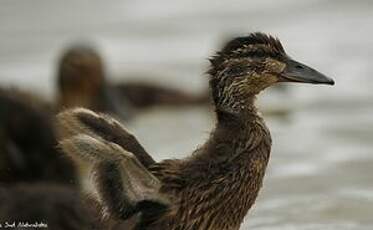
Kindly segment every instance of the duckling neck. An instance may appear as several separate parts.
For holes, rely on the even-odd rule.
[[[205,184],[206,191],[201,191],[203,202],[196,205],[199,208],[207,203],[210,208],[201,218],[205,218],[209,223],[213,223],[212,229],[238,229],[248,211],[254,203],[261,187],[267,164],[269,159],[271,146],[271,136],[263,120],[258,113],[254,104],[255,98],[250,98],[245,105],[244,110],[237,114],[228,113],[225,111],[217,111],[218,120],[217,125],[209,140],[201,149],[196,152],[192,161],[195,165],[191,167],[194,173],[200,171],[196,178],[200,178],[201,183]],[[193,197],[192,200],[200,198]]]
[[[255,104],[256,100],[256,95],[247,95],[245,98],[236,100],[232,103],[227,106],[216,106],[216,110],[215,110],[217,118],[217,127],[231,125],[235,126],[236,125],[243,125],[250,124],[252,121],[259,120],[263,121],[259,113]],[[231,128],[233,127],[228,127]]]
[[[233,112],[224,110],[216,109],[217,119],[216,127],[212,134],[211,138],[208,144],[215,147],[215,151],[206,151],[217,157],[223,162],[227,161],[231,162],[234,158],[251,160],[250,159],[256,156],[257,147],[263,144],[270,147],[262,154],[269,157],[271,138],[270,133],[263,119],[260,115],[255,104],[256,96],[252,95],[240,101]],[[220,146],[229,146],[229,151],[220,149]]]

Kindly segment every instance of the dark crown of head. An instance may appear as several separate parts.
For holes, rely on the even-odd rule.
[[[275,38],[270,35],[265,34],[260,32],[255,32],[257,33],[252,33],[247,36],[238,37],[233,39],[226,44],[222,50],[215,55],[209,59],[211,63],[211,69],[207,72],[213,75],[222,69],[222,63],[229,59],[252,58],[260,58],[267,57],[280,58],[285,55],[285,51],[279,39]]]

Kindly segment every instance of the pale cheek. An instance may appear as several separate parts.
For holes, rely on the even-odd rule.
[[[251,85],[255,86],[258,90],[262,90],[275,83],[278,81],[277,77],[271,74],[263,74],[263,75],[253,78],[249,85]]]
[[[261,75],[257,74],[253,74],[252,76],[235,81],[231,86],[230,89],[235,88],[236,88],[236,92],[241,95],[241,94],[246,93],[258,93],[268,87],[272,85],[278,81],[277,77],[271,74],[263,74]]]
[[[270,85],[277,82],[278,80],[278,78],[273,75],[269,75],[265,76],[266,80],[266,82],[269,86]]]
[[[284,70],[286,66],[285,63],[280,62],[273,59],[271,59],[267,61],[266,65],[266,69],[270,70],[270,72],[276,73],[280,73]]]
[[[270,79],[264,76],[260,76],[262,77],[254,78],[250,79],[250,80],[247,85],[247,90],[251,92],[258,93],[262,90],[266,88],[267,87],[272,84]]]

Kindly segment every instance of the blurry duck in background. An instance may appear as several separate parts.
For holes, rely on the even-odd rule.
[[[173,106],[208,105],[210,101],[208,94],[198,95],[192,94],[175,89],[158,85],[148,82],[144,82],[138,79],[117,84],[112,84],[107,81],[104,64],[100,56],[92,47],[81,45],[70,46],[62,56],[59,64],[57,85],[58,93],[58,105],[59,109],[79,106],[87,108],[97,111],[109,113],[125,120],[136,114],[139,110],[155,106]]]
[[[92,47],[80,45],[69,47],[59,61],[57,77],[57,106],[58,110],[78,106],[93,109],[91,110],[104,112],[112,114],[123,119],[129,119],[132,109],[125,98],[120,98],[117,91],[109,85],[105,76],[104,64],[100,56]]]
[[[65,157],[58,152],[56,148],[56,137],[53,128],[55,111],[51,104],[45,102],[36,96],[13,89],[0,89],[0,183],[38,182],[51,182],[67,184],[74,184],[76,176],[74,167],[71,160]]]
[[[247,36],[235,38],[226,45],[224,49],[211,59],[210,79],[209,81],[217,119],[216,126],[211,133],[210,138],[189,157],[178,160],[174,159],[155,162],[133,135],[128,132],[121,124],[108,116],[83,109],[68,110],[58,115],[60,130],[64,137],[61,143],[62,150],[78,162],[92,162],[94,177],[98,199],[104,209],[104,214],[123,223],[123,229],[161,230],[200,229],[238,230],[246,215],[254,203],[262,185],[271,150],[271,135],[254,103],[258,94],[265,89],[279,82],[290,82],[333,85],[334,81],[313,69],[292,59],[288,56],[279,40],[263,33],[253,33]],[[126,227],[126,221],[135,222],[135,227]]]
[[[1,223],[15,221],[32,224],[37,223],[47,224],[48,229],[61,230],[76,230],[103,229],[96,207],[85,202],[86,196],[81,194],[78,188],[79,182],[77,176],[77,171],[71,159],[63,156],[56,148],[56,137],[53,131],[54,123],[54,111],[50,104],[45,103],[34,95],[27,94],[13,89],[5,90],[0,88],[0,219]],[[25,229],[20,226],[13,229]]]

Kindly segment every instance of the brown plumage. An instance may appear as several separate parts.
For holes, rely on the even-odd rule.
[[[53,128],[55,113],[50,105],[34,95],[29,94],[12,89],[6,90],[0,88],[0,183],[5,183],[12,184],[22,182],[50,182],[68,184],[76,184],[76,172],[72,161],[56,150],[57,140]]]
[[[99,226],[100,218],[95,207],[86,206],[83,200],[84,196],[79,193],[76,169],[70,159],[56,149],[57,139],[53,131],[54,113],[49,104],[34,96],[15,90],[6,90],[0,89],[0,220],[1,224],[15,222],[15,229],[26,229],[16,225],[21,222],[33,224],[42,222],[48,225],[48,229],[94,229],[93,226]],[[95,229],[103,229],[99,227]]]
[[[124,222],[130,219],[135,219],[137,223],[135,229],[165,229],[170,230],[209,229],[230,230],[239,228],[245,216],[254,203],[262,184],[271,149],[271,137],[269,131],[254,104],[256,95],[266,88],[278,82],[300,82],[324,84],[335,84],[332,80],[313,69],[291,59],[286,54],[279,40],[261,33],[254,33],[247,36],[234,39],[211,60],[212,64],[210,71],[210,85],[217,115],[217,123],[208,140],[189,157],[178,160],[167,160],[157,163],[147,154],[133,135],[112,118],[82,109],[69,110],[58,115],[59,127],[65,139],[60,144],[64,151],[77,161],[92,162],[98,196],[105,214]]]

